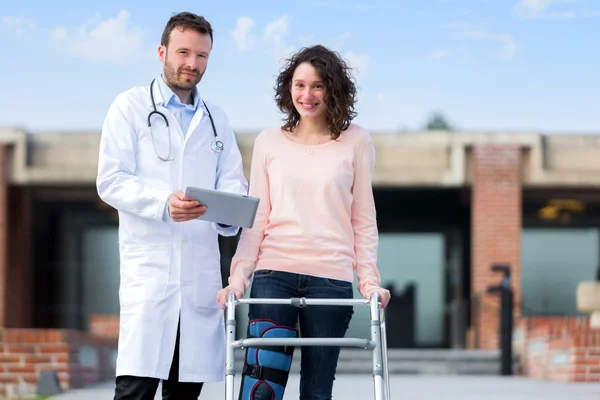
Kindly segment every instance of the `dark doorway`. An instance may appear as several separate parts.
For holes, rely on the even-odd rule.
[[[466,348],[466,332],[469,322],[470,272],[470,191],[454,189],[431,189],[423,188],[401,189],[380,189],[375,190],[375,197],[380,238],[378,263],[384,285],[393,290],[393,299],[387,312],[388,324],[388,342],[390,347],[413,348]]]

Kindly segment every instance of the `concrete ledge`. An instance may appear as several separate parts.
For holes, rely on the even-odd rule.
[[[528,188],[545,187],[600,187],[600,135],[547,135],[537,132],[414,132],[409,133],[391,132],[373,132],[372,136],[377,152],[377,158],[373,180],[376,187],[467,187],[471,186],[473,149],[481,145],[517,147],[521,150],[522,163],[521,168],[523,186]],[[55,132],[31,133],[16,127],[0,127],[0,143],[10,148],[8,182],[18,185],[53,184],[95,184],[100,132]],[[236,132],[236,137],[242,156],[245,174],[249,175],[250,164],[256,132]]]

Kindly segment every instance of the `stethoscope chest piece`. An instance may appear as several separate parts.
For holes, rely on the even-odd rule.
[[[212,150],[219,153],[223,151],[224,147],[223,143],[219,140],[215,140],[217,141],[214,141],[211,147],[212,147]]]

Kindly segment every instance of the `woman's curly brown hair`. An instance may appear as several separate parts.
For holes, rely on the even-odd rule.
[[[278,109],[287,115],[284,119],[285,124],[282,128],[287,131],[292,131],[298,124],[300,116],[293,103],[290,91],[294,72],[299,65],[305,62],[310,63],[315,69],[323,83],[325,90],[326,120],[333,139],[337,139],[343,131],[347,129],[357,114],[354,109],[356,101],[356,88],[353,78],[350,73],[351,69],[338,53],[330,50],[321,45],[310,46],[302,49],[286,61],[286,65],[278,77],[275,86],[275,99]]]

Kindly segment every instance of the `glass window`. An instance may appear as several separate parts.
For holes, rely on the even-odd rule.
[[[556,315],[573,316],[578,315],[576,303],[576,287],[582,281],[595,280],[599,261],[599,234],[597,228],[571,228],[541,229],[528,228],[523,230],[522,235],[521,256],[522,316]]]
[[[87,320],[91,314],[119,314],[119,299],[118,295],[120,279],[118,237],[118,227],[90,227],[84,231],[82,241],[82,282],[83,287],[81,291],[83,311]]]
[[[396,294],[401,296],[408,285],[413,284],[415,289],[414,310],[415,322],[414,333],[416,345],[422,347],[430,346],[435,347],[442,345],[445,337],[444,319],[445,299],[444,253],[444,236],[440,233],[381,233],[379,239],[378,266],[382,279],[382,286],[393,285]],[[355,312],[348,331],[347,337],[370,337],[369,310],[365,307],[355,307]],[[391,326],[393,318],[402,318],[402,314],[394,314],[391,307],[386,314]],[[360,298],[359,292],[355,290],[355,297]],[[397,322],[402,325],[402,320]]]

